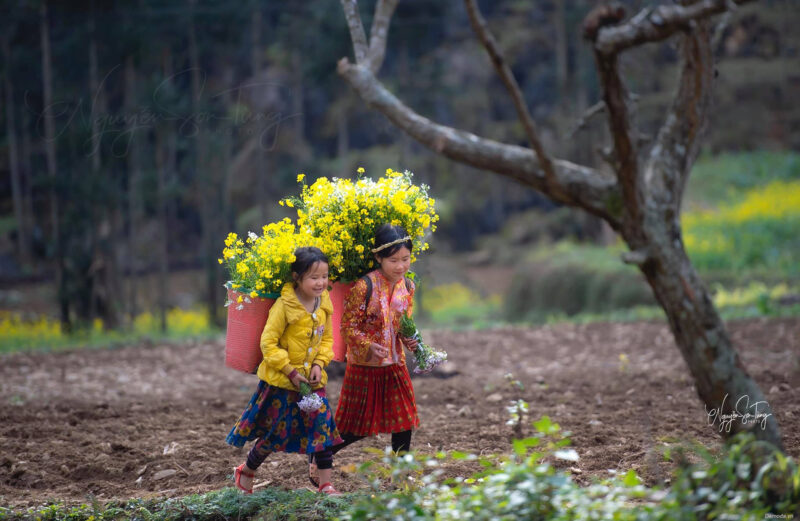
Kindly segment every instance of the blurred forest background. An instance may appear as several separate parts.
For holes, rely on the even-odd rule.
[[[176,1],[56,2],[2,1],[2,120],[0,146],[0,350],[111,341],[122,338],[213,334],[224,326],[225,274],[217,261],[227,232],[246,233],[287,215],[277,200],[297,192],[296,175],[352,177],[360,166],[376,176],[388,168],[413,170],[416,180],[430,185],[442,220],[431,249],[414,267],[422,277],[419,308],[427,325],[481,327],[502,321],[617,320],[664,317],[638,272],[618,260],[623,248],[609,228],[592,216],[558,206],[534,192],[505,179],[453,163],[420,146],[360,102],[336,73],[336,60],[353,53],[340,3],[331,1],[284,2],[197,0]],[[800,34],[794,29],[800,21],[796,0],[768,0],[744,7],[719,22],[714,41],[718,73],[706,147],[692,174],[683,213],[685,244],[725,317],[800,314],[800,146]],[[539,125],[546,148],[559,157],[599,167],[610,140],[603,116],[592,116],[600,95],[590,47],[583,41],[579,23],[595,3],[588,0],[505,1],[483,2],[481,8],[509,61]],[[508,143],[527,143],[513,105],[470,27],[462,2],[401,1],[392,21],[382,79],[406,104],[437,121]],[[645,141],[659,126],[674,85],[677,57],[672,41],[634,50],[622,57],[623,74],[636,98],[638,125]],[[653,2],[623,1],[630,15]],[[362,6],[362,18],[370,24],[371,6]]]

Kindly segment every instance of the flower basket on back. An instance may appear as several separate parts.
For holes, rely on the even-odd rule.
[[[334,361],[345,361],[346,348],[341,337],[340,328],[345,299],[356,281],[376,266],[371,250],[374,246],[375,228],[385,223],[403,226],[411,237],[414,246],[413,263],[418,254],[429,248],[428,238],[439,218],[435,211],[434,200],[428,194],[428,186],[424,184],[415,185],[412,181],[413,173],[387,169],[385,175],[376,180],[363,176],[365,170],[359,167],[357,180],[320,177],[312,185],[306,185],[302,173],[297,180],[303,184],[300,196],[284,199],[281,203],[297,209],[297,224],[302,231],[320,241],[319,246],[330,258],[330,276],[333,283],[330,295],[334,309],[332,318]]]
[[[346,347],[342,338],[340,328],[344,307],[344,302],[356,282],[334,282],[329,293],[333,306],[332,322],[333,350],[334,354],[333,359],[339,362],[345,362]]]
[[[269,311],[278,296],[277,294],[272,298],[252,298],[244,296],[241,303],[235,303],[242,294],[228,288],[228,299],[232,304],[228,306],[228,312],[225,349],[225,366],[248,373],[255,373],[263,357],[260,347],[260,338],[268,317]]]
[[[228,367],[248,373],[255,373],[263,357],[260,347],[260,340],[270,309],[279,295],[283,284],[291,278],[291,265],[295,260],[294,252],[298,246],[313,246],[317,241],[308,235],[297,233],[295,226],[287,219],[263,227],[263,235],[259,236],[251,232],[245,242],[233,233],[228,235],[220,262],[227,265],[231,279],[225,284],[228,291],[228,317],[226,333],[226,351],[225,362]]]

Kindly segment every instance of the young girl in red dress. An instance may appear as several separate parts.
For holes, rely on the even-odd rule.
[[[373,253],[379,267],[358,280],[345,300],[340,332],[347,348],[347,365],[335,417],[336,424],[344,442],[330,448],[334,454],[346,446],[365,437],[390,432],[394,452],[410,451],[412,429],[420,426],[412,384],[406,365],[403,346],[415,351],[418,342],[400,335],[400,319],[405,312],[411,315],[413,308],[414,283],[405,277],[410,267],[413,244],[403,227],[384,224],[376,232]],[[309,479],[316,484],[316,466],[313,453],[309,458]]]

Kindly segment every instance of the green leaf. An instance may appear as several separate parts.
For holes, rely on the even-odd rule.
[[[550,420],[549,416],[545,415],[540,420],[533,422],[533,425],[538,432],[545,434],[554,434],[560,430],[560,426]]]
[[[623,484],[628,487],[633,487],[637,485],[641,484],[641,480],[633,469],[630,469],[626,474],[623,479]]]

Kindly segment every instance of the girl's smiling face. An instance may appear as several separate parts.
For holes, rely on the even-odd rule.
[[[329,268],[326,262],[318,261],[309,268],[297,282],[297,290],[308,297],[319,297],[328,285],[328,276]]]
[[[390,256],[381,258],[376,255],[376,261],[380,264],[380,269],[385,278],[394,284],[403,278],[410,268],[411,260],[411,251],[404,246]]]

